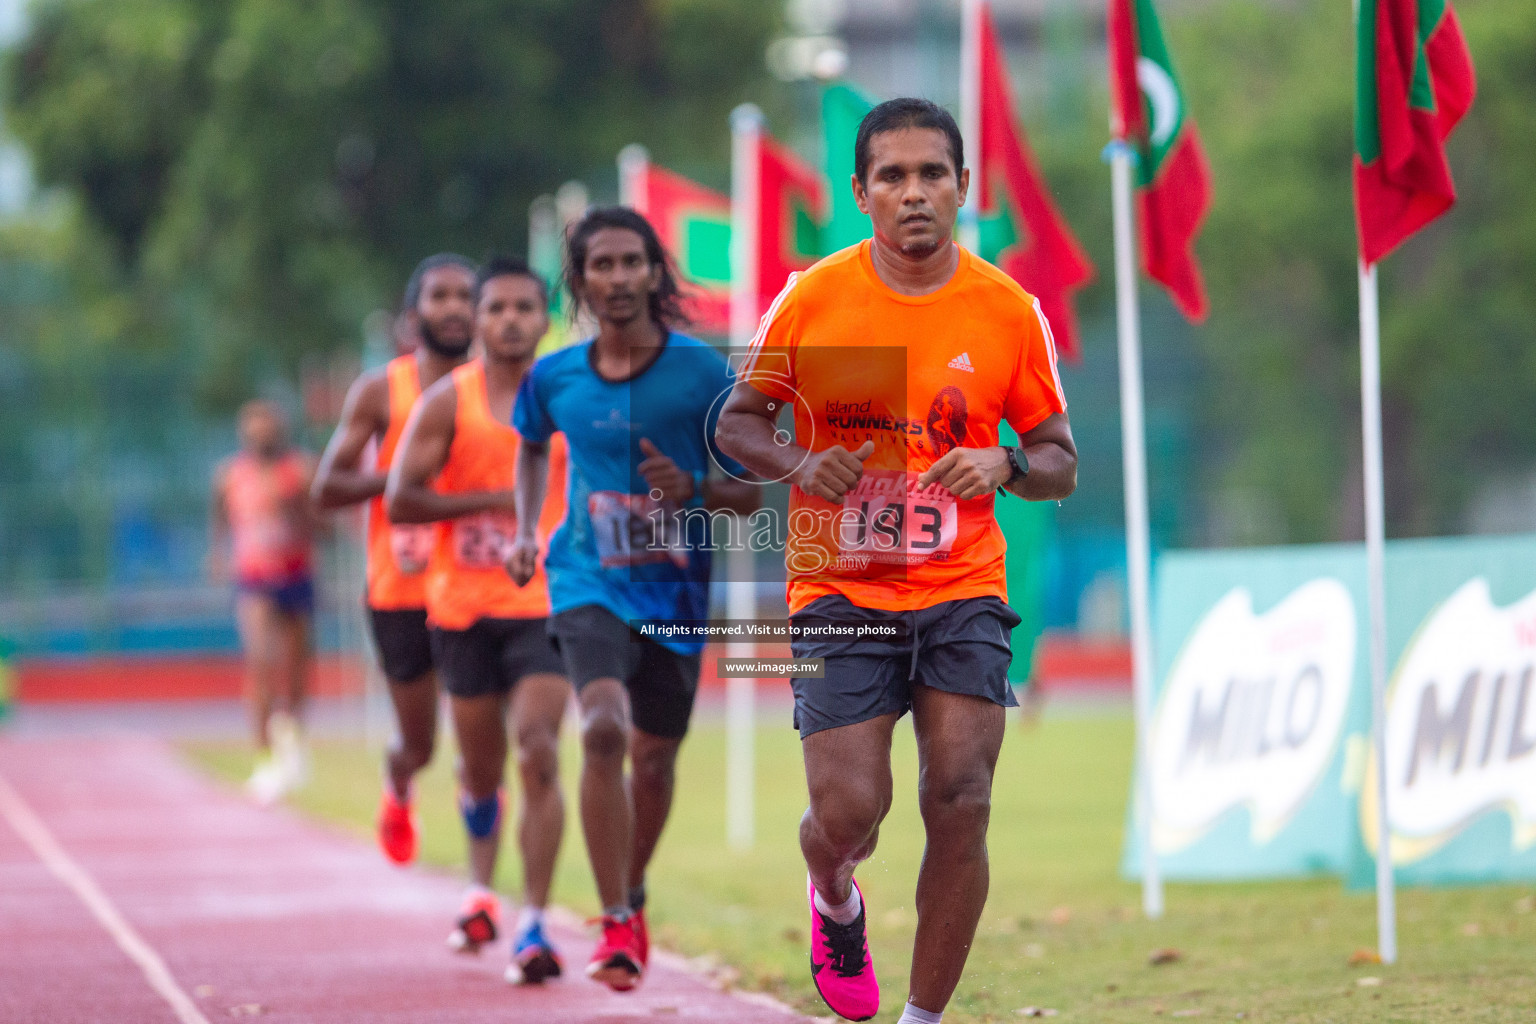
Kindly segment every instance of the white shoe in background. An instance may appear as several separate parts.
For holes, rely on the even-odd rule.
[[[273,747],[273,760],[277,767],[280,777],[280,794],[300,788],[309,781],[309,761],[297,723],[291,715],[279,713],[273,716],[269,726]]]
[[[274,755],[269,755],[258,762],[245,785],[246,792],[255,802],[264,807],[272,805],[280,798],[286,787],[284,770]]]

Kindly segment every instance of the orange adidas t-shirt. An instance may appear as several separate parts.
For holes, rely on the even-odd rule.
[[[741,373],[766,395],[793,404],[796,443],[816,453],[838,444],[855,451],[868,439],[875,445],[861,479],[840,507],[792,487],[786,549],[789,607],[793,614],[820,596],[840,593],[856,606],[909,611],[956,599],[990,596],[1006,599],[1005,541],[994,515],[994,493],[963,502],[939,484],[918,490],[917,477],[953,447],[985,448],[999,444],[998,426],[1004,419],[1021,435],[1066,408],[1050,329],[1037,300],[1005,274],[962,248],[955,276],[935,293],[912,297],[893,291],[876,276],[867,241],[828,257],[790,280],[763,319]]]

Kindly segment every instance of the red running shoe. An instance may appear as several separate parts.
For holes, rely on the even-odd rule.
[[[638,945],[633,916],[623,922],[605,915],[601,920],[603,934],[586,969],[587,976],[620,992],[631,990],[638,985],[644,968]]]
[[[418,841],[417,829],[410,801],[401,802],[387,785],[381,800],[377,826],[379,845],[389,860],[400,865],[409,865],[416,857]]]
[[[453,931],[448,938],[448,947],[458,953],[478,954],[482,946],[492,943],[497,939],[500,910],[499,900],[494,893],[482,890],[474,890],[466,895]]]
[[[867,1021],[874,1017],[879,1008],[879,988],[869,951],[866,934],[866,907],[861,905],[860,915],[848,925],[841,925],[820,913],[816,906],[814,885],[808,880],[808,900],[812,917],[811,970],[815,986],[826,1004],[839,1015],[853,1021]]]
[[[635,932],[639,961],[642,969],[648,966],[649,944],[648,928],[643,908],[634,910],[630,920]]]

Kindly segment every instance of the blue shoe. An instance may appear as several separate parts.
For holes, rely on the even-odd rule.
[[[536,922],[513,937],[512,962],[505,973],[506,981],[515,984],[541,984],[547,979],[559,977],[562,972],[562,961],[545,935],[541,922]]]

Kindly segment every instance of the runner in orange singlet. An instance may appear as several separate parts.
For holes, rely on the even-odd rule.
[[[409,421],[391,469],[387,493],[388,512],[396,522],[436,523],[437,538],[428,572],[426,596],[434,656],[451,708],[460,754],[460,805],[468,837],[472,883],[449,944],[470,953],[496,938],[501,906],[492,889],[501,831],[502,782],[508,747],[508,710],[516,733],[522,797],[518,836],[524,864],[523,908],[515,932],[510,980],[536,983],[560,974],[561,963],[544,933],[542,922],[565,818],[558,777],[558,731],[571,692],[559,657],[545,630],[550,600],[542,566],[524,588],[515,584],[503,566],[517,530],[513,486],[520,439],[510,422],[517,390],[549,325],[547,286],[520,259],[491,260],[478,276],[476,329],[482,354],[427,391]],[[537,532],[545,541],[564,515],[565,451],[559,437],[552,446],[551,480]]]
[[[281,410],[267,401],[248,402],[239,413],[240,452],[219,466],[214,486],[212,571],[216,577],[228,577],[231,565],[237,590],[236,614],[245,660],[245,689],[259,755],[247,789],[259,801],[267,804],[304,780],[306,769],[297,727],[306,694],[312,659],[310,621],[313,609],[312,554],[313,517],[307,495],[314,466],[308,455],[290,446],[286,420]],[[228,564],[223,560],[226,541],[230,550]]]
[[[410,411],[421,393],[465,360],[473,339],[474,265],[463,256],[440,254],[424,260],[413,273],[405,291],[404,309],[419,336],[421,347],[359,377],[349,391],[337,429],[321,459],[313,494],[320,509],[333,509],[368,501],[367,601],[373,633],[396,714],[399,736],[387,753],[385,785],[378,820],[379,842],[387,857],[400,864],[414,860],[418,833],[411,808],[411,779],[432,757],[437,726],[437,690],[425,612],[425,572],[434,536],[431,528],[392,525],[386,514],[382,497],[390,463]],[[378,444],[375,459],[364,459],[370,443]]]

